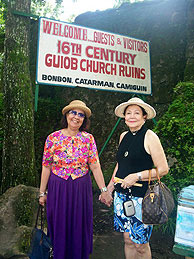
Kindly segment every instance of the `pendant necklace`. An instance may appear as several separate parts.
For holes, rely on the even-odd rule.
[[[131,132],[133,134],[131,135],[136,135],[138,131],[139,130]]]
[[[124,154],[124,157],[127,157],[128,156],[128,152],[127,150]]]
[[[130,154],[128,153],[130,152],[126,151],[125,150],[124,157],[126,157]],[[139,130],[135,131],[132,132],[131,130],[132,135],[135,136]]]

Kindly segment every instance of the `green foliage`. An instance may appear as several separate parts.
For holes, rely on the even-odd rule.
[[[0,31],[4,31],[5,29],[5,21],[6,9],[7,7],[5,1],[0,0]]]
[[[63,0],[55,0],[55,3],[52,4],[48,2],[50,1],[40,0],[32,0],[31,7],[31,12],[36,15],[40,16],[44,16],[49,18],[58,19],[63,12],[64,12],[62,8],[62,4]]]
[[[174,100],[166,113],[158,123],[155,130],[159,135],[164,147],[166,153],[168,158],[173,164],[170,171],[170,174],[166,176],[167,183],[172,185],[171,186],[174,193],[177,194],[183,187],[194,183],[194,165],[193,161],[194,151],[193,143],[194,135],[194,101],[193,103],[194,95],[194,83],[188,82],[180,83],[175,87],[174,92]]]
[[[0,0],[0,53],[2,53],[4,48],[5,30],[5,22],[6,6],[5,1]],[[0,62],[1,64],[1,59]]]
[[[75,13],[74,15],[73,13],[67,20],[67,22],[72,23],[73,23],[76,17]]]
[[[194,82],[184,82],[178,84],[174,89],[173,101],[168,110],[160,120],[154,130],[159,136],[164,148],[169,163],[170,169],[170,173],[163,178],[163,180],[172,191],[177,205],[178,194],[182,188],[194,184],[194,161],[193,163],[194,151],[193,143],[194,137],[194,101],[193,103],[194,95]],[[167,224],[163,226],[163,231],[168,231],[172,233],[175,225],[176,213],[174,213],[171,218]]]

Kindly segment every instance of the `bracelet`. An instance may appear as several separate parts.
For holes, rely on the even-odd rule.
[[[39,197],[43,197],[47,195],[47,190],[46,192],[42,192],[40,191]]]
[[[46,193],[43,193],[39,194],[39,197],[43,197],[46,196]]]
[[[104,187],[100,189],[101,193],[103,192],[107,192],[108,191],[107,187]]]

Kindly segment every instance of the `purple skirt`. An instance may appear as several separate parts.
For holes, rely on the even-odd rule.
[[[88,259],[91,252],[92,254],[93,238],[93,204],[92,185],[90,175],[89,173],[84,176],[74,180],[70,176],[67,181],[51,173],[48,184],[47,209],[48,232],[53,245],[54,255],[54,259]]]

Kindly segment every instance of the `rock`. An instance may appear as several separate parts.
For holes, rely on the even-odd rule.
[[[36,213],[38,205],[38,189],[30,186],[18,185],[18,186],[8,189],[4,194],[0,196],[0,259],[11,258],[29,258],[25,255],[28,251],[30,244],[31,231],[35,223]]]

